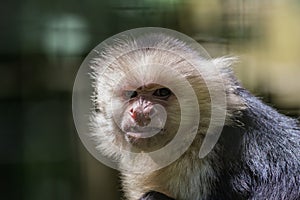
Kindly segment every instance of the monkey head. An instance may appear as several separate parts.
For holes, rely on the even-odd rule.
[[[95,87],[96,94],[95,97],[95,105],[98,112],[94,115],[101,115],[111,113],[110,117],[106,116],[103,120],[107,123],[108,119],[112,119],[110,126],[114,129],[113,133],[116,143],[126,149],[132,151],[153,151],[161,148],[174,138],[178,130],[182,118],[186,120],[186,127],[190,123],[188,118],[194,118],[193,111],[198,108],[198,104],[194,92],[187,79],[188,77],[173,69],[179,65],[183,68],[188,69],[188,63],[180,58],[176,57],[169,52],[156,49],[140,49],[118,57],[107,69],[111,73],[107,73],[107,77],[104,75],[97,79],[99,87]],[[183,104],[189,105],[182,114],[177,96],[194,96],[194,99],[188,98],[184,98]],[[194,100],[195,103],[188,102]],[[189,90],[185,89],[189,86]],[[105,98],[110,97],[110,99]]]
[[[189,148],[193,141],[198,143],[197,148],[208,134],[211,141],[216,141],[220,131],[231,112],[226,112],[237,105],[231,106],[225,101],[230,98],[230,104],[239,104],[239,101],[234,101],[234,95],[231,91],[232,84],[223,83],[222,70],[226,71],[226,76],[231,73],[226,70],[232,60],[227,58],[211,59],[193,45],[194,41],[180,40],[181,36],[173,37],[164,33],[150,33],[144,32],[135,37],[119,35],[110,43],[104,43],[93,58],[89,65],[92,70],[91,76],[93,81],[93,87],[94,93],[92,97],[94,108],[90,118],[89,131],[97,145],[97,149],[106,156],[114,158],[118,161],[127,156],[126,152],[137,153],[149,153],[152,160],[159,157],[159,161],[170,160],[165,158],[160,158],[161,155],[172,157],[172,162]],[[157,152],[162,149],[167,149],[166,153]],[[208,152],[212,147],[211,142],[208,146]],[[229,76],[224,80],[231,80]]]

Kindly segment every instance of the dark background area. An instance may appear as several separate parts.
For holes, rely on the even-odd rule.
[[[212,56],[231,55],[238,55],[241,61],[235,70],[246,87],[269,103],[276,106],[280,111],[292,116],[299,116],[300,87],[298,81],[300,73],[300,31],[299,27],[300,15],[300,1],[289,1],[279,4],[260,1],[226,0],[222,1],[186,0],[116,0],[108,1],[32,0],[22,1],[0,1],[0,12],[0,117],[0,168],[1,172],[0,185],[1,199],[50,200],[73,200],[120,199],[121,194],[117,172],[103,165],[89,154],[82,145],[76,131],[72,117],[72,89],[76,74],[85,56],[103,40],[117,33],[133,28],[148,26],[163,27],[177,30],[194,38],[202,44]]]

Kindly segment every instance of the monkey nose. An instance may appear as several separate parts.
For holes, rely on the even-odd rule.
[[[131,109],[130,110],[130,115],[139,126],[146,126],[151,122],[150,113],[151,112],[145,112],[137,110],[134,110],[133,108]]]

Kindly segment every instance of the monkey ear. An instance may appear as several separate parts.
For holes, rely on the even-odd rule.
[[[239,95],[238,94],[238,89],[242,87],[240,83],[234,74],[233,67],[235,64],[239,62],[238,58],[236,57],[222,57],[214,59],[212,61],[215,65],[219,71],[223,80],[226,92],[227,106],[227,115],[230,117],[226,119],[227,123],[231,123],[236,120],[231,121],[233,117],[236,117],[242,113],[240,111],[244,110],[248,107],[247,106],[243,98]]]
[[[139,200],[176,200],[163,194],[159,192],[151,191],[148,192],[142,196]]]
[[[232,67],[237,63],[239,62],[239,61],[238,57],[234,57],[224,56],[226,57],[221,57],[213,59],[212,61],[218,69],[222,75],[230,76],[230,79],[234,78]]]
[[[241,87],[241,85],[238,80],[234,74],[233,67],[239,61],[237,57],[220,57],[212,60],[212,61],[219,72],[223,81],[227,93],[230,93],[240,87]]]

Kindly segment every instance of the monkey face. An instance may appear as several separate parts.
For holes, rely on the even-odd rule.
[[[123,136],[127,142],[137,148],[144,150],[153,150],[161,147],[170,141],[175,134],[178,127],[178,116],[180,116],[180,108],[176,97],[172,91],[168,88],[158,84],[149,84],[133,89],[131,87],[124,87],[118,91],[119,99],[124,102],[123,110],[119,127],[122,132]]]
[[[185,129],[190,129],[191,123],[196,119],[195,115],[199,115],[199,113],[194,114],[196,109],[199,109],[197,100],[191,85],[188,81],[190,78],[192,67],[187,61],[165,50],[151,49],[146,48],[130,52],[118,57],[106,69],[107,73],[98,76],[96,84],[97,98],[95,102],[102,112],[98,115],[105,113],[103,121],[112,122],[113,132],[105,131],[109,134],[113,134],[116,139],[112,139],[117,146],[121,146],[126,149],[149,152],[160,149],[168,144],[175,136],[179,130],[180,124],[185,125]],[[183,97],[181,104],[178,100],[178,97]],[[182,104],[185,108],[185,113],[182,113]],[[187,73],[180,72],[185,69]],[[187,131],[182,128],[180,131]]]
[[[77,125],[80,129],[80,136],[98,159],[113,166],[117,163],[123,163],[122,167],[133,172],[132,166],[137,166],[139,171],[152,170],[160,168],[169,164],[179,158],[190,146],[195,138],[195,143],[199,144],[203,143],[198,155],[202,157],[209,152],[216,142],[226,119],[234,108],[243,104],[239,100],[232,101],[236,99],[230,84],[224,84],[223,79],[231,81],[231,75],[227,71],[227,67],[232,63],[231,59],[222,58],[218,59],[211,59],[204,49],[193,40],[173,31],[155,28],[133,30],[118,34],[100,44],[90,53],[83,63],[82,67],[88,66],[89,69],[84,68],[80,73],[84,81],[88,72],[90,72],[92,82],[91,86],[93,91],[91,102],[84,103],[84,107],[93,106],[92,113],[85,113],[88,109],[82,109],[79,105],[74,116],[78,119]],[[78,81],[74,88],[78,88],[78,94],[82,94],[82,81]],[[76,105],[87,101],[75,101]],[[89,123],[83,123],[81,119],[87,119]],[[106,158],[114,159],[109,163]],[[220,75],[219,71],[226,72]],[[129,160],[133,163],[125,162]]]

